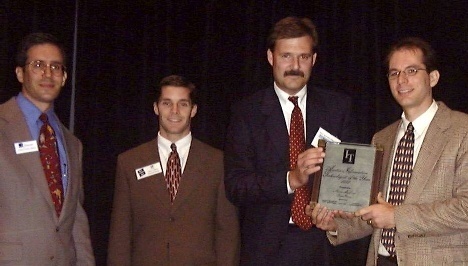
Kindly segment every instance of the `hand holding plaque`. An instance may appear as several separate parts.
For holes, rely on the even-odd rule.
[[[318,146],[323,147],[326,154],[321,169],[315,174],[312,189],[311,204],[318,203],[332,210],[340,210],[348,212],[352,212],[375,203],[380,181],[381,166],[383,153],[383,149],[377,145],[327,142],[323,140],[319,140]]]

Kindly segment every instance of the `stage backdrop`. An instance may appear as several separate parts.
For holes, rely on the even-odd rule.
[[[123,151],[156,137],[157,120],[152,110],[155,86],[162,77],[171,74],[185,75],[199,87],[201,99],[193,128],[194,136],[222,150],[231,105],[243,97],[272,84],[271,70],[266,59],[265,39],[272,24],[286,16],[292,15],[309,17],[316,23],[319,33],[319,45],[317,63],[313,70],[311,84],[348,93],[354,97],[359,130],[363,142],[369,142],[373,133],[399,118],[401,111],[390,96],[382,61],[389,44],[404,36],[419,36],[430,42],[439,53],[441,80],[435,90],[435,98],[444,101],[449,107],[468,112],[468,64],[467,55],[468,9],[465,1],[331,1],[327,0],[281,1],[171,1],[129,0],[125,1],[87,0],[76,1],[2,0],[0,6],[0,102],[4,101],[17,94],[19,85],[14,75],[14,57],[18,41],[28,33],[38,31],[49,32],[56,35],[66,43],[69,55],[69,79],[56,105],[59,116],[67,124],[72,122],[75,133],[83,142],[85,150],[84,159],[86,206],[90,221],[92,238],[98,265],[105,265],[109,223],[113,190],[116,156]],[[73,87],[77,95],[73,99]]]

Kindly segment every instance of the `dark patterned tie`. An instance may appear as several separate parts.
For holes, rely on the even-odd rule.
[[[180,180],[181,178],[181,166],[180,159],[178,154],[176,145],[172,142],[171,147],[172,151],[169,156],[167,163],[166,175],[165,176],[167,184],[167,187],[170,195],[171,203],[174,201],[177,194],[178,189]]]
[[[304,122],[301,110],[298,105],[298,96],[292,96],[288,98],[294,105],[294,108],[291,115],[289,142],[290,170],[294,170],[296,168],[298,155],[305,150],[305,143]],[[295,224],[303,230],[308,230],[313,226],[311,218],[305,214],[305,207],[310,201],[310,192],[306,184],[305,186],[295,189],[294,197],[291,208],[292,219]]]
[[[40,157],[48,185],[55,208],[57,216],[60,216],[61,211],[63,203],[64,195],[61,173],[60,159],[58,154],[58,150],[56,137],[53,129],[49,123],[47,115],[44,113],[42,113],[39,118],[43,123],[42,127],[40,128],[39,141],[39,147]]]
[[[406,193],[412,173],[413,165],[414,143],[414,128],[411,122],[409,123],[405,134],[400,140],[394,159],[392,174],[390,185],[390,192],[388,202],[394,205],[399,205],[404,201]],[[382,229],[382,243],[393,258],[396,255],[394,241],[395,232],[396,228]]]

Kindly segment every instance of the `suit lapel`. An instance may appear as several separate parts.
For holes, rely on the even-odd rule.
[[[315,98],[315,94],[309,90],[307,94],[306,115],[306,148],[310,147],[313,139],[318,131],[319,128],[323,122],[323,117],[327,115],[326,113],[322,113],[325,108],[320,108],[319,103]]]
[[[67,155],[66,157],[68,161],[66,163],[67,167],[68,185],[66,189],[65,199],[62,208],[61,214],[59,218],[63,217],[65,213],[69,213],[69,210],[72,206],[69,204],[77,202],[72,198],[78,193],[81,191],[76,191],[80,187],[78,182],[80,173],[79,172],[80,165],[76,164],[80,162],[80,158],[77,158],[77,156],[81,156],[81,151],[78,151],[79,147],[76,146],[72,136],[70,132],[59,122],[63,137],[63,144]],[[65,162],[61,162],[62,166]]]
[[[208,167],[206,165],[200,162],[199,158],[203,158],[204,155],[200,148],[199,144],[196,139],[192,139],[192,141],[189,153],[184,171],[181,179],[180,184],[177,195],[173,204],[173,210],[178,209],[186,200],[192,198],[189,196],[201,186],[203,185],[200,181],[199,177],[203,175],[202,171],[204,167]]]
[[[148,177],[142,180],[136,181],[139,182],[144,181],[149,183],[146,189],[150,190],[148,194],[154,196],[156,200],[160,202],[161,206],[167,209],[171,208],[170,198],[169,193],[167,189],[167,184],[165,180],[164,171],[153,176]],[[141,153],[141,156],[137,159],[139,167],[144,167],[156,163],[161,164],[167,162],[161,162],[158,149],[157,138],[152,141],[146,147],[147,150]]]
[[[444,141],[452,136],[446,136],[445,132],[450,126],[450,118],[448,112],[449,110],[444,106],[439,104],[439,108],[428,129],[424,139],[414,167],[405,202],[416,202],[420,197],[424,189],[429,177],[432,173],[435,166],[441,155],[442,154],[432,151],[441,151],[448,142]]]
[[[380,137],[375,139],[372,143],[383,145],[384,151],[382,161],[383,163],[381,173],[381,179],[379,187],[385,199],[386,197],[388,188],[391,177],[391,172],[392,160],[395,148],[395,139],[397,136],[398,129],[401,123],[401,121],[396,122],[389,126],[388,130],[383,133]]]
[[[287,161],[289,146],[289,135],[284,118],[283,112],[277,96],[273,88],[265,91],[265,95],[260,103],[260,111],[263,115],[265,119],[264,122],[265,128],[269,129],[267,133],[271,142],[274,146],[277,153],[280,157],[284,157],[280,161]]]
[[[30,141],[35,139],[30,136],[30,133],[24,117],[16,102],[14,97],[4,104],[4,106],[7,111],[1,114],[7,122],[4,129],[6,135],[11,141],[12,149],[14,149],[13,144],[19,142]],[[51,199],[51,196],[40,160],[38,151],[34,152],[30,152],[22,154],[14,154],[20,163],[27,172],[29,176],[42,195],[52,211],[55,213],[55,208]]]

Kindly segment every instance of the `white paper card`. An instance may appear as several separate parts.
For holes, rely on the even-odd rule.
[[[341,140],[334,136],[330,133],[324,129],[320,127],[311,144],[315,147],[318,147],[318,141],[319,139],[323,139],[328,142],[341,142]]]

